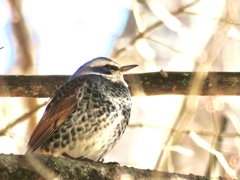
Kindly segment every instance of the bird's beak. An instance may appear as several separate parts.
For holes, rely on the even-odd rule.
[[[125,65],[127,66],[122,66],[120,69],[121,72],[125,72],[138,66],[139,65]]]

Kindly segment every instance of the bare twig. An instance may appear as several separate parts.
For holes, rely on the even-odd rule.
[[[10,10],[11,8],[12,14],[12,23],[11,25],[14,37],[15,37],[16,55],[16,62],[14,67],[13,67],[13,70],[20,70],[19,74],[35,74],[35,66],[34,59],[32,55],[32,45],[31,40],[25,20],[24,16],[22,12],[22,1],[14,0],[9,0]],[[31,108],[37,106],[38,104],[37,100],[28,98],[26,100],[25,98],[26,106],[27,108]],[[27,133],[29,133],[30,132],[32,127],[35,127],[37,122],[37,117],[38,116],[35,115],[31,116],[31,120],[28,125],[30,128],[27,128]],[[16,66],[18,68],[14,69]]]
[[[197,134],[197,135],[204,136],[208,136],[226,138],[233,138],[240,137],[240,134],[236,133],[224,133],[220,134],[216,132],[208,131],[199,131],[185,130],[181,130],[170,128],[159,126],[152,125],[146,124],[129,124],[128,127],[131,128],[147,128],[160,129],[168,131],[172,131],[177,132],[183,134],[190,134],[188,133],[193,132]]]
[[[191,131],[190,136],[192,139],[196,144],[212,154],[214,154],[217,158],[221,165],[223,166],[225,170],[228,174],[229,175],[234,179],[236,179],[236,174],[232,168],[228,165],[228,163],[222,153],[218,151],[213,148],[212,147],[209,143],[199,137],[196,133],[192,132]]]
[[[148,27],[143,31],[138,34],[126,45],[121,49],[120,49],[113,55],[111,56],[116,59],[123,55],[125,53],[129,50],[131,49],[131,48],[139,39],[144,38],[149,35],[150,31],[151,32],[158,27],[164,23],[162,21],[158,21],[152,25]],[[200,1],[201,0],[198,0],[194,1],[186,5],[174,12],[171,13],[176,16],[179,15],[184,12],[184,10],[194,5]]]
[[[234,25],[240,25],[240,23],[235,21],[236,20],[230,19],[220,18],[216,17],[212,17],[207,15],[194,12],[189,12],[191,11],[184,10],[184,13],[187,14],[191,15],[200,16],[211,19],[217,21],[226,23]]]
[[[45,102],[41,104],[32,109],[30,109],[32,110],[24,114],[18,118],[14,120],[10,123],[4,128],[0,130],[0,136],[4,136],[9,129],[22,122],[33,115],[35,113],[42,107],[46,105],[48,103],[46,102]]]

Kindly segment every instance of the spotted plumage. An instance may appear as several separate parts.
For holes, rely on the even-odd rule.
[[[26,153],[31,153],[35,151],[38,153],[49,154],[56,156],[62,156],[66,155],[75,158],[83,157],[95,160],[101,160],[112,148],[120,138],[124,132],[129,121],[131,110],[131,100],[129,91],[126,83],[123,79],[122,73],[135,67],[137,65],[122,66],[122,67],[112,60],[105,58],[96,58],[81,67],[70,77],[69,81],[58,90],[50,101],[43,116],[33,133],[28,144],[28,149]]]

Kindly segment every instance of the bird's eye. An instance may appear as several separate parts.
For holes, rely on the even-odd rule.
[[[112,66],[108,65],[106,65],[104,66],[108,69],[112,69]]]
[[[111,65],[105,65],[105,69],[106,68],[110,70],[115,70],[115,71],[119,70],[119,68],[115,66]]]

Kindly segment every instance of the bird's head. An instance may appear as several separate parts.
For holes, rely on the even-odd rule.
[[[113,75],[120,76],[125,72],[139,65],[131,65],[121,66],[117,63],[113,61],[110,59],[103,57],[98,57],[86,63],[79,68],[70,78],[70,80],[82,75],[94,74],[98,74],[110,76]]]

